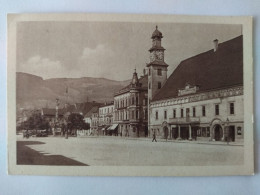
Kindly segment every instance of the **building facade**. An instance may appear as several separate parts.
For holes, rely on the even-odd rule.
[[[139,78],[135,70],[133,74],[132,80],[130,84],[116,93],[115,92],[114,99],[114,124],[118,125],[118,134],[122,136],[140,137],[144,137],[148,135],[148,128],[147,124],[148,118],[148,107],[147,109],[148,101],[148,92],[147,88],[148,78],[145,74]]]
[[[112,103],[105,103],[105,105],[99,107],[99,129],[101,129],[101,134],[106,135],[108,134],[108,128],[113,125],[113,121],[115,120],[113,120],[114,116],[113,118],[114,110],[114,102],[110,102]]]
[[[220,141],[243,141],[244,130],[243,123],[244,114],[243,89],[243,37],[242,35],[231,40],[219,44],[218,40],[214,40],[214,49],[208,51],[187,59],[181,62],[167,80],[167,65],[159,55],[163,56],[163,49],[159,43],[162,37],[162,33],[156,29],[152,36],[153,42],[153,47],[149,50],[152,57],[150,57],[151,63],[147,65],[149,74],[148,78],[149,84],[148,92],[149,96],[149,132],[151,136],[154,132],[162,138],[195,140],[199,139],[203,140]],[[157,63],[153,62],[157,57]]]

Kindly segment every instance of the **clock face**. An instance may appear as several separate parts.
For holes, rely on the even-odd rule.
[[[163,57],[163,51],[156,51],[155,54],[155,58],[158,60],[163,60],[164,55]]]

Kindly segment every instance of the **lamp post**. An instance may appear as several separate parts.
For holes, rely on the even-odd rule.
[[[55,120],[56,118],[55,123],[55,129],[54,136],[56,134],[58,123],[58,119],[59,113],[58,115],[59,103],[60,105],[59,100],[60,99],[56,98],[56,107]]]
[[[230,140],[229,135],[229,120],[227,117],[226,124],[226,131],[227,131],[226,135],[227,133],[226,138],[227,144],[229,144],[229,138]]]

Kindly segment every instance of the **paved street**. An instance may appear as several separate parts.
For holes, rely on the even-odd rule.
[[[126,139],[119,137],[86,137],[82,138],[70,137],[66,139],[63,137],[47,137],[41,138],[31,137],[28,139],[24,139],[19,135],[17,139],[18,143],[22,143],[26,147],[41,154],[41,160],[45,161],[43,157],[50,158],[66,158],[68,165],[72,162],[72,165],[83,165],[83,164],[92,166],[101,165],[137,165],[141,166],[146,165],[180,165],[184,166],[195,165],[236,165],[243,164],[243,155],[244,147],[242,146],[220,145],[172,142],[151,142],[151,140],[145,139],[141,140],[135,139]],[[22,154],[21,150],[18,150],[18,160]],[[35,163],[29,161],[30,165]],[[55,164],[57,166],[57,160]]]

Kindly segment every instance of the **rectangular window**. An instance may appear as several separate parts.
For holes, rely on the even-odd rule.
[[[234,103],[232,103],[234,102],[230,103],[230,114],[235,114]]]
[[[132,111],[132,119],[134,119],[134,111]]]
[[[206,110],[205,106],[202,106],[202,116],[206,116]]]
[[[156,121],[158,118],[158,111],[156,111],[155,115],[156,113]]]
[[[164,111],[164,119],[167,119],[167,111]]]
[[[160,76],[162,75],[162,69],[157,69],[157,75]]]
[[[136,105],[140,104],[139,103],[139,100],[137,95],[136,100]]]
[[[136,111],[136,119],[140,118],[139,117],[139,113],[137,109]]]
[[[183,117],[183,109],[181,109],[181,117]]]
[[[196,117],[196,109],[197,108],[193,107],[193,117]]]
[[[176,118],[176,109],[174,109],[173,112],[173,118]]]
[[[158,82],[158,89],[161,89],[161,82]]]
[[[237,135],[242,135],[242,131],[241,127],[237,127]]]
[[[219,105],[217,103],[215,106],[215,115],[219,115]]]
[[[190,115],[190,109],[188,108],[186,108],[186,117],[189,117]]]

